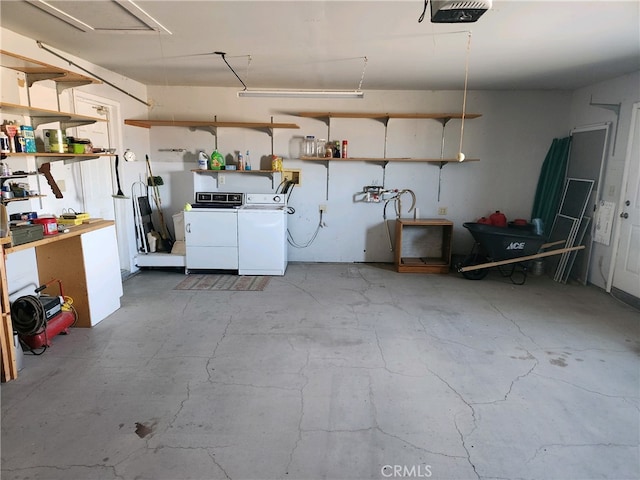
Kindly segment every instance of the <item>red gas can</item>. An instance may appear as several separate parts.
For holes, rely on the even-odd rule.
[[[489,218],[490,218],[491,225],[501,227],[506,227],[507,225],[507,219],[505,215],[499,211],[494,212],[496,213],[491,214]]]

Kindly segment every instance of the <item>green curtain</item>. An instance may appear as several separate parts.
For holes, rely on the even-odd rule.
[[[571,141],[571,137],[566,137],[561,139],[554,139],[544,161],[541,169],[532,211],[531,218],[540,218],[543,223],[544,231],[545,235],[548,235],[552,226],[559,204],[566,173],[566,169]]]

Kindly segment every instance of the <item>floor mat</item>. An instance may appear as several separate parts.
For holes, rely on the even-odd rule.
[[[270,276],[242,276],[223,274],[190,274],[175,287],[174,290],[189,290],[212,291],[261,291],[265,289],[270,280]]]

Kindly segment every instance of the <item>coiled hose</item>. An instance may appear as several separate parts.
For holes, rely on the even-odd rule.
[[[42,332],[46,326],[46,316],[44,307],[38,297],[30,295],[20,297],[13,302],[11,308],[11,317],[14,329],[20,334],[25,335],[34,335]]]

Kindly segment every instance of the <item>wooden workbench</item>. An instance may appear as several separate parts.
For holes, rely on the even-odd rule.
[[[40,240],[35,241],[20,245],[11,246],[11,239],[8,237],[3,238],[4,251],[5,255],[15,252],[27,249],[60,242],[62,240],[66,240],[72,237],[76,237],[86,233],[110,226],[116,224],[112,221],[106,220],[97,220],[92,222],[68,227],[69,231],[68,233],[60,233],[53,235],[45,236]]]
[[[71,297],[78,316],[76,327],[91,327],[119,308],[122,294],[122,285],[114,221],[98,220],[67,228],[69,232],[46,236],[39,240],[11,247],[10,239],[1,239],[3,254],[0,270],[2,312],[0,334],[0,343],[3,381],[14,379],[17,375],[8,293],[6,262],[8,255],[34,248],[40,285],[56,280],[61,280],[65,296]]]

